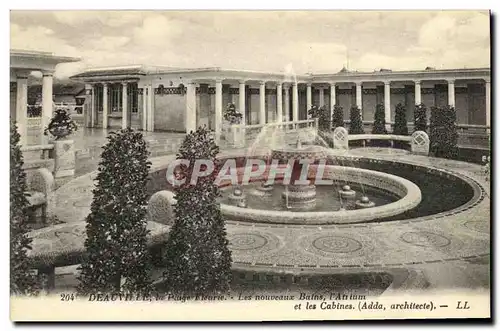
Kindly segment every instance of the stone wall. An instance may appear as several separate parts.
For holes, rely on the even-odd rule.
[[[185,124],[186,98],[184,94],[155,94],[154,122],[154,131],[164,131],[185,132],[186,128]]]

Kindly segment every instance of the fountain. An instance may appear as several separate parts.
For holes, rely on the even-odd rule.
[[[365,208],[371,208],[375,206],[375,203],[371,201],[370,200],[367,196],[364,196],[360,198],[362,199],[356,201],[355,204],[356,208],[360,209]]]
[[[238,205],[243,201],[247,200],[246,199],[246,197],[241,187],[240,186],[236,186],[231,193],[228,198],[233,204]]]
[[[355,198],[356,194],[357,193],[353,190],[351,188],[349,185],[344,185],[340,191],[339,189],[339,194],[341,197],[342,198],[347,199],[351,199]]]
[[[309,176],[309,165],[313,164],[320,160],[325,158],[325,151],[322,146],[310,145],[303,145],[299,136],[294,147],[277,148],[273,149],[271,153],[273,159],[277,159],[281,163],[287,163],[293,159],[292,174],[291,172],[290,184],[286,186],[285,190],[282,194],[282,198],[288,209],[310,209],[315,206],[316,198],[316,186],[310,183],[308,184],[298,183],[302,180],[307,180]],[[302,175],[306,174],[306,178],[300,178],[305,176]]]
[[[262,184],[253,190],[252,193],[253,195],[262,196],[270,196],[274,187],[273,185],[265,182],[262,182]]]

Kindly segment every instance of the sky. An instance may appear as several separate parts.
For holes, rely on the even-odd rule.
[[[306,73],[337,72],[346,65],[350,70],[367,71],[378,70],[382,68],[396,70],[419,70],[428,66],[439,68],[490,67],[490,24],[488,12],[467,11],[290,11],[107,11],[11,11],[11,48],[52,52],[58,55],[80,57],[82,62],[57,65],[56,77],[65,78],[91,67],[136,64],[161,65],[184,68],[203,67],[216,67],[262,71]]]

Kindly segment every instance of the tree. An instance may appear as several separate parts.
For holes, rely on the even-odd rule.
[[[400,103],[399,102],[396,106],[395,111],[395,121],[394,125],[393,134],[398,135],[408,135],[408,131],[406,115],[406,107],[404,106]]]
[[[415,125],[414,131],[427,131],[427,108],[424,104],[420,104],[415,106],[414,117],[414,127]]]
[[[361,109],[357,106],[352,106],[350,110],[350,119],[349,134],[362,134],[364,133],[362,120],[361,117]]]
[[[430,132],[430,151],[434,156],[448,158],[453,158],[457,156],[458,152],[457,143],[458,135],[455,124],[456,118],[456,113],[454,107],[448,106],[444,108],[440,107],[431,107]]]
[[[333,129],[335,129],[337,127],[344,127],[343,108],[343,107],[339,105],[335,105],[333,109],[332,124]]]
[[[166,270],[164,274],[165,284],[169,292],[193,295],[201,294],[226,292],[229,288],[231,276],[231,254],[229,250],[224,221],[217,199],[220,195],[219,187],[214,183],[216,176],[216,170],[207,176],[198,178],[195,183],[191,183],[195,160],[206,160],[215,164],[219,148],[215,143],[208,130],[203,126],[186,136],[177,155],[177,159],[188,160],[190,165],[180,167],[180,177],[185,178],[184,184],[175,187],[176,203],[174,207],[175,221],[166,244],[165,253]]]
[[[147,246],[146,212],[147,200],[147,194],[146,187],[150,165],[146,143],[141,133],[128,128],[112,133],[108,136],[108,143],[103,147],[102,158],[98,168],[97,183],[93,192],[94,196],[91,206],[91,212],[87,218],[84,263],[80,267],[81,272],[79,279],[78,291],[83,294],[94,293],[116,293],[147,294],[151,290],[150,271],[151,267]]]
[[[383,104],[377,104],[374,116],[374,123],[372,133],[375,134],[387,134],[385,118],[385,109]]]
[[[311,109],[308,110],[308,115],[312,118],[318,118],[318,126],[321,131],[330,131],[330,129],[331,123],[329,110],[325,107],[323,106],[319,108],[317,106],[313,105]]]
[[[388,133],[386,128],[385,115],[385,108],[383,104],[377,104],[374,116],[374,123],[372,131],[373,134],[386,134]],[[382,147],[386,147],[390,145],[390,141],[380,140],[376,140],[371,142],[371,145],[374,146]]]
[[[32,241],[27,235],[29,229],[27,226],[28,217],[27,210],[29,203],[25,195],[27,190],[26,181],[26,175],[23,169],[23,156],[19,144],[20,137],[15,123],[11,121],[10,130],[10,290],[11,294],[26,295],[36,295],[39,291],[39,283],[37,277],[31,273],[27,253],[31,249],[30,245]]]

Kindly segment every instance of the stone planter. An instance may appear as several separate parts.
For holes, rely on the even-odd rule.
[[[65,127],[54,127],[55,128],[51,128],[49,131],[52,136],[56,137],[56,140],[61,139],[65,139],[63,138],[69,135],[69,129]]]
[[[70,177],[74,176],[75,172],[75,155],[74,140],[55,140],[50,143],[54,145],[54,149],[52,151],[52,157],[54,160],[54,178],[59,178]]]
[[[245,143],[245,130],[241,127],[238,125],[234,125],[226,124],[223,128],[224,133],[224,137],[227,144],[232,146],[236,148],[244,147]]]

